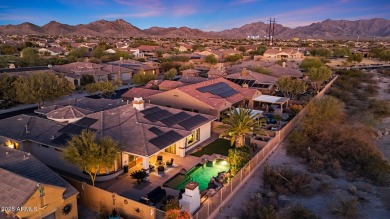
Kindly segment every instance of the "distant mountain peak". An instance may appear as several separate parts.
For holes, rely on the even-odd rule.
[[[207,38],[246,38],[253,35],[264,36],[268,35],[269,24],[260,21],[247,24],[240,27],[229,29],[222,31],[212,31],[208,32],[184,26],[182,27],[159,27],[155,26],[142,30],[123,19],[117,19],[113,21],[109,21],[101,19],[87,24],[81,24],[72,26],[54,21],[53,20],[41,27],[31,23],[27,22],[17,25],[6,25],[0,26],[0,31],[9,34],[40,34],[58,35],[62,34],[69,35],[113,36],[134,36],[138,37],[143,36],[172,37]],[[327,19],[321,22],[313,23],[307,26],[302,26],[294,28],[285,27],[280,24],[275,24],[275,38],[280,39],[286,39],[295,37],[302,38],[313,38],[332,39],[349,38],[358,34],[361,38],[374,36],[379,37],[390,37],[390,20],[379,18],[373,18],[374,19],[352,21]]]

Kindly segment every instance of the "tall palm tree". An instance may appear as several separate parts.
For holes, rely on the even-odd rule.
[[[217,129],[223,130],[222,136],[229,136],[231,139],[231,145],[235,144],[236,147],[241,147],[245,145],[245,134],[249,133],[260,134],[262,133],[261,128],[264,121],[263,119],[259,119],[257,115],[253,115],[251,109],[247,109],[239,108],[238,109],[232,108],[228,116],[222,119],[223,124],[218,126],[217,125]]]

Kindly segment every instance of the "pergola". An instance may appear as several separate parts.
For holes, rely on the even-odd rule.
[[[280,105],[280,110],[282,114],[283,111],[283,105],[287,106],[289,99],[290,98],[284,97],[275,96],[267,95],[260,95],[254,98],[251,100],[263,103],[266,103],[274,105]],[[268,113],[268,104],[266,110]]]

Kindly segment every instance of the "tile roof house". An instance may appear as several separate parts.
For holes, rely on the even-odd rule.
[[[133,88],[132,88],[121,96],[124,101],[134,101],[132,100],[136,97],[142,97],[144,100],[148,100],[148,97],[162,92],[164,91],[150,89],[142,87],[135,87]]]
[[[304,55],[299,49],[291,48],[282,49],[282,48],[277,49],[271,48],[273,49],[268,49],[264,52],[263,57],[268,58],[277,58],[296,59],[301,59],[305,56]]]
[[[254,89],[245,88],[223,78],[217,78],[215,79],[180,87],[167,91],[150,96],[148,98],[152,103],[189,111],[198,112],[219,117],[222,111],[231,109],[229,107],[240,105],[251,105],[252,98],[261,94],[262,93]]]
[[[67,182],[36,158],[28,153],[2,146],[0,148],[0,173],[2,177],[0,179],[0,204],[2,207],[11,206],[7,209],[6,207],[0,214],[12,216],[19,218],[44,218],[48,217],[53,218],[75,218],[78,216],[77,205],[77,196],[79,192]],[[71,206],[69,214],[65,215],[61,212],[68,207]]]
[[[148,169],[149,158],[167,150],[171,153],[184,158],[187,152],[210,137],[211,133],[211,122],[217,117],[187,111],[144,103],[143,98],[136,98],[132,103],[96,112],[86,115],[82,118],[65,123],[61,123],[57,121],[36,116],[20,115],[0,120],[0,143],[12,142],[13,147],[30,153],[49,166],[89,179],[89,176],[83,173],[76,167],[68,163],[61,158],[61,151],[68,140],[74,135],[80,134],[82,130],[86,129],[94,131],[98,137],[109,136],[120,143],[121,152],[109,167],[102,167],[98,172],[97,181],[101,181],[111,179],[123,173],[123,166],[129,164],[130,157],[142,158]]]
[[[230,74],[226,76],[226,79],[239,85],[254,89],[256,89],[262,92],[263,93],[268,94],[272,93],[273,89],[278,78],[272,76],[259,73],[248,70],[244,67],[241,72]]]
[[[198,77],[200,73],[200,71],[195,69],[185,69],[187,70],[182,70],[181,72],[182,76],[187,76]]]
[[[81,79],[83,75],[89,75],[93,76],[95,81],[104,81],[120,79],[123,81],[128,81],[132,79],[133,70],[124,66],[119,66],[108,64],[97,64],[86,62],[76,62],[63,65],[53,66],[53,70],[59,73],[64,74],[67,79],[76,86],[81,86]]]

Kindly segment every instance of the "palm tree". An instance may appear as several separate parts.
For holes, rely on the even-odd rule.
[[[258,119],[257,115],[253,115],[251,109],[247,109],[239,108],[238,109],[232,108],[228,116],[222,119],[223,124],[218,126],[217,125],[217,129],[223,130],[222,136],[229,136],[231,139],[231,145],[235,144],[236,147],[241,147],[245,145],[245,134],[249,133],[260,134],[262,133],[261,128],[263,123],[263,119]]]
[[[119,144],[110,137],[103,137],[97,140],[96,135],[93,131],[83,130],[80,135],[74,135],[67,143],[62,155],[64,160],[77,166],[82,170],[89,174],[91,178],[92,184],[94,187],[94,184],[98,170],[102,167],[112,166],[116,157],[119,152]]]
[[[136,179],[138,184],[140,184],[140,183],[143,179],[147,177],[147,173],[142,170],[137,170],[133,172],[129,175],[134,179]]]

